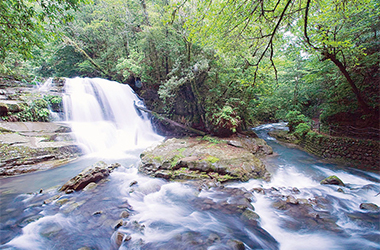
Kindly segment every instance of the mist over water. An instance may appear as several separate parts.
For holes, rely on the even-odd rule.
[[[0,181],[2,191],[9,187],[17,189],[1,199],[2,205],[7,214],[2,213],[0,222],[1,244],[0,249],[78,249],[82,247],[94,249],[232,249],[230,242],[241,241],[246,249],[277,249],[286,250],[309,249],[321,250],[330,249],[380,249],[379,212],[373,213],[359,209],[360,203],[369,202],[380,205],[380,175],[324,163],[317,158],[302,151],[282,145],[266,133],[272,129],[286,129],[286,123],[264,125],[253,129],[259,136],[267,141],[277,155],[266,159],[272,175],[270,181],[254,180],[226,184],[224,188],[239,189],[252,195],[251,204],[260,218],[257,225],[249,224],[239,215],[226,213],[216,209],[204,209],[205,201],[230,203],[234,198],[219,188],[201,189],[193,185],[144,176],[138,173],[139,155],[147,147],[164,139],[154,133],[149,119],[134,106],[143,104],[129,87],[108,80],[75,78],[67,79],[64,99],[66,115],[66,121],[70,123],[77,139],[88,154],[82,161],[56,169]],[[108,181],[98,185],[94,190],[69,194],[59,194],[55,185],[60,185],[100,158],[108,163],[120,162],[122,166],[111,173]],[[273,205],[280,200],[285,201],[290,195],[297,199],[322,201],[321,204],[306,205],[302,208],[315,209],[305,217],[294,215],[301,206],[296,204],[289,210],[278,209]],[[330,175],[336,175],[347,184],[340,193],[337,186],[319,184],[321,180]],[[119,246],[115,243],[118,233],[130,236],[130,240]],[[336,227],[336,231],[325,228],[317,214]],[[33,181],[43,182],[48,179],[43,193],[38,192],[40,186]],[[130,216],[123,218],[121,227],[114,227],[126,210]],[[57,195],[63,195],[52,202],[44,204],[45,200]],[[254,190],[264,190],[265,194]]]

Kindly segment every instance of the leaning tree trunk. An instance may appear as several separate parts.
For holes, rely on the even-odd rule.
[[[324,52],[323,55],[327,58],[331,60],[339,69],[342,73],[351,87],[351,89],[355,95],[359,105],[367,114],[371,113],[371,108],[363,99],[359,90],[346,69],[346,67],[337,59],[335,55],[327,52]]]

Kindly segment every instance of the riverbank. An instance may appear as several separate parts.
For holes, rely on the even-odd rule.
[[[70,127],[64,124],[41,122],[0,122],[0,173],[0,177],[17,175],[54,168],[68,163],[76,159],[83,154],[80,148],[74,140]]]
[[[310,132],[300,139],[284,130],[275,130],[269,132],[269,135],[282,142],[294,144],[299,146],[299,148],[312,154],[320,157],[332,163],[343,164],[360,169],[376,172],[379,171],[380,161],[380,142],[375,140],[357,139],[342,137],[336,137],[315,133],[317,132]]]

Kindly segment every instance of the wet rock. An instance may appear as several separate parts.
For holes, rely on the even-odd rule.
[[[298,204],[298,200],[293,196],[289,195],[288,197],[287,195],[287,198],[286,202],[291,204],[296,205]]]
[[[139,182],[135,181],[133,181],[128,185],[131,187],[137,184]]]
[[[361,203],[360,205],[360,209],[369,211],[373,212],[377,212],[380,211],[380,209],[376,204],[372,203]]]
[[[38,220],[44,216],[40,214],[36,214],[38,215],[34,215],[29,217],[25,219],[20,223],[19,224],[20,227],[24,227],[30,223]]]
[[[114,224],[113,228],[116,229],[121,228],[119,227],[123,226],[123,220],[119,220],[115,223]]]
[[[334,185],[345,186],[345,185],[337,176],[333,175],[331,176],[330,176],[321,181],[320,184],[325,185]]]
[[[122,213],[121,211],[120,217],[123,218],[128,218],[130,214],[129,213],[128,211],[123,211]]]
[[[59,232],[63,229],[61,225],[53,223],[48,223],[43,225],[40,231],[40,235],[41,235],[47,238],[53,237],[59,234]]]
[[[68,200],[70,199],[64,198],[62,199],[57,200],[57,204],[62,205],[70,201]]]
[[[0,133],[0,167],[1,165],[0,175],[9,176],[52,168],[65,164],[83,154],[79,146],[75,143],[70,133],[55,132],[66,126],[54,123],[40,122],[0,122],[0,131],[7,131],[4,133]],[[45,139],[54,137],[66,138],[65,140],[55,141]]]
[[[43,201],[43,204],[49,204],[58,199],[62,196],[60,195],[56,195]]]
[[[300,192],[300,191],[297,187],[293,187],[292,192],[296,194],[299,194]]]
[[[120,166],[121,165],[117,163],[109,165],[101,161],[85,169],[79,174],[71,179],[62,186],[59,190],[59,191],[64,192],[71,189],[75,191],[77,191],[81,190],[86,187],[89,183],[93,182],[96,183],[105,178],[109,176],[110,172],[111,172],[116,168]]]
[[[69,188],[70,189],[68,189],[64,192],[67,194],[69,194],[74,192],[74,190]]]
[[[345,193],[343,189],[342,188],[339,188],[338,187],[337,192],[344,193]]]
[[[63,213],[67,214],[72,212],[79,207],[86,203],[86,201],[84,200],[77,202],[70,202],[66,203],[66,205],[62,208],[64,208]]]
[[[235,147],[230,145],[225,142],[213,143],[199,137],[195,138],[170,139],[152,149],[147,150],[141,154],[141,163],[139,167],[139,171],[151,176],[156,177],[174,180],[183,180],[190,179],[195,180],[211,179],[222,183],[231,180],[237,180],[246,181],[252,178],[264,178],[268,179],[269,175],[264,164],[247,149]]]
[[[241,220],[253,225],[257,225],[257,222],[260,218],[260,216],[256,213],[250,209],[246,209],[242,214],[240,217]]]
[[[96,211],[91,215],[95,216],[103,214],[103,211]]]
[[[90,183],[86,185],[83,189],[85,191],[87,191],[95,189],[97,186],[98,185],[94,182],[90,182]]]
[[[218,243],[220,242],[220,238],[217,234],[213,233],[211,233],[207,239],[207,243],[211,244]]]
[[[273,207],[280,210],[286,210],[288,208],[287,205],[286,201],[280,200],[278,201],[277,201],[273,203],[272,202],[272,207]]]
[[[259,187],[258,188],[254,188],[250,191],[255,192],[260,194],[264,194],[265,196],[266,192],[263,188]]]
[[[129,235],[126,235],[120,232],[118,232],[116,233],[115,242],[118,247],[120,247],[123,242],[129,241],[133,238]]]
[[[234,250],[244,250],[246,249],[243,242],[236,240],[228,240],[227,245],[230,247]]]

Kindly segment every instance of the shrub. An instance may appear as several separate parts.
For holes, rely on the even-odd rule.
[[[49,107],[50,107],[55,111],[61,111],[62,99],[60,96],[47,95],[45,97],[33,100],[30,104],[31,105],[24,105],[23,107],[23,111],[20,112],[15,116],[21,121],[45,122],[49,121],[50,116]]]
[[[308,132],[309,132],[311,128],[308,124],[304,123],[300,123],[300,125],[299,123],[295,129],[294,134],[296,137],[300,139],[305,137]]]
[[[306,126],[308,122],[307,116],[306,118],[300,111],[294,110],[296,111],[289,111],[287,115],[286,114],[286,119],[288,122],[289,132],[291,133],[295,132],[296,128],[298,125],[304,123]],[[309,127],[310,129],[310,126]]]
[[[217,127],[216,128],[219,132],[223,131],[223,132],[219,134],[223,135],[226,135],[234,133],[238,130],[237,129],[241,123],[241,119],[234,110],[231,106],[225,106],[218,112],[213,114],[212,117],[213,124]]]

